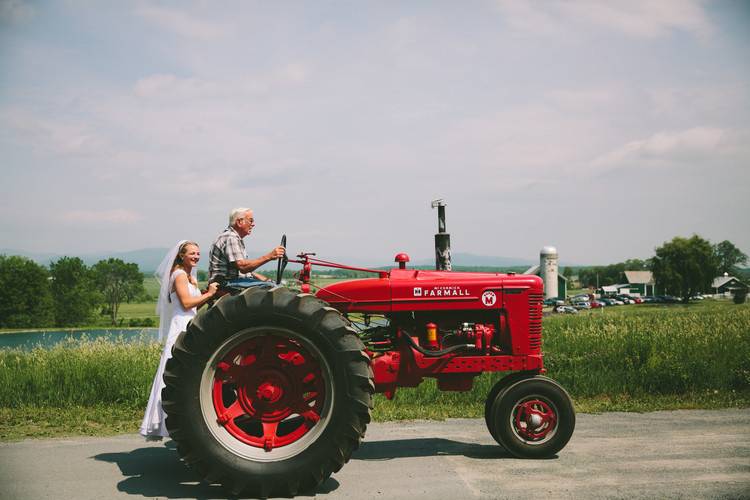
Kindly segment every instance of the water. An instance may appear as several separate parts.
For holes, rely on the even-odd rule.
[[[37,347],[50,348],[57,344],[68,341],[68,339],[73,342],[85,340],[93,340],[101,338],[114,341],[120,339],[126,342],[150,342],[158,340],[158,328],[136,328],[134,329],[98,329],[64,330],[35,331],[0,334],[0,348],[13,348],[30,349]]]

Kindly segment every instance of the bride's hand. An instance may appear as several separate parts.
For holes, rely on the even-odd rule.
[[[218,287],[218,283],[214,282],[213,282],[208,285],[207,293],[210,295],[208,296],[212,296],[216,294]]]

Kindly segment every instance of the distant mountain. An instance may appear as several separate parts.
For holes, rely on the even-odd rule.
[[[511,267],[514,266],[530,266],[539,262],[536,260],[511,257],[477,255],[469,253],[453,253],[451,257],[452,265],[457,266]],[[414,266],[434,266],[435,262],[434,257],[430,259],[422,259],[409,263]]]
[[[148,248],[121,252],[99,253],[73,255],[69,254],[66,256],[77,257],[83,259],[84,263],[90,266],[101,260],[105,260],[109,258],[117,258],[129,263],[136,263],[142,273],[151,273],[155,271],[168,250],[167,248]],[[13,249],[0,249],[0,254],[25,256],[41,265],[48,266],[51,261],[55,261],[66,254],[44,253],[36,253]]]

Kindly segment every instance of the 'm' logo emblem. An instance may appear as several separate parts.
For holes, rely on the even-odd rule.
[[[416,297],[422,296],[422,288],[420,287],[414,287],[413,290],[413,295]]]
[[[487,307],[491,307],[495,305],[497,299],[495,293],[491,291],[485,291],[482,296],[482,303]]]

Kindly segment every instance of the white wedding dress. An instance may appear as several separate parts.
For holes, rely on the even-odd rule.
[[[148,438],[169,437],[164,421],[166,416],[162,408],[161,399],[161,392],[165,385],[163,378],[165,366],[172,353],[172,348],[179,334],[185,330],[189,322],[196,314],[196,308],[184,309],[173,288],[175,279],[180,273],[186,274],[184,270],[178,269],[171,273],[169,286],[172,315],[167,336],[158,367],[153,383],[148,403],[140,429],[140,434]],[[188,281],[188,289],[191,296],[200,296],[200,290]]]

